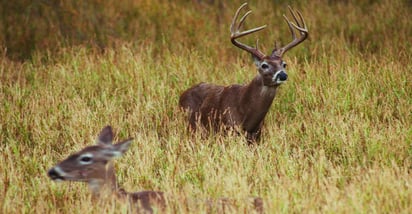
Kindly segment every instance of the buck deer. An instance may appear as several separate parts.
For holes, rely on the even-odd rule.
[[[52,180],[59,181],[72,181],[87,182],[94,198],[100,196],[102,191],[108,190],[116,196],[123,199],[127,199],[132,203],[136,205],[133,210],[142,213],[152,213],[154,208],[161,212],[165,212],[166,206],[165,193],[158,191],[143,191],[130,193],[118,187],[114,167],[111,159],[122,156],[128,149],[133,139],[131,138],[112,145],[113,137],[113,132],[111,126],[105,126],[101,131],[96,141],[97,145],[89,146],[76,153],[73,154],[50,169],[47,174]],[[225,198],[214,200],[203,200],[201,201],[208,210],[217,210],[223,212],[233,206],[232,200]],[[263,213],[263,201],[259,196],[251,198],[254,210],[259,213]],[[185,200],[186,204],[191,200]]]
[[[114,167],[111,161],[114,157],[119,157],[127,151],[133,139],[131,138],[112,145],[113,137],[112,127],[106,126],[100,133],[96,140],[97,144],[92,146],[89,146],[76,153],[71,155],[67,158],[59,163],[48,171],[48,176],[53,180],[74,181],[87,182],[92,192],[94,197],[98,197],[103,190],[110,190],[118,197],[123,198],[127,198],[133,203],[137,204],[136,208],[139,212],[152,213],[155,206],[161,210],[165,209],[166,203],[163,192],[153,191],[145,191],[129,193],[122,189],[119,189],[116,179]]]
[[[270,55],[266,55],[259,50],[257,43],[255,48],[242,43],[237,40],[242,37],[264,29],[266,25],[241,32],[240,29],[248,16],[252,13],[250,10],[243,15],[238,23],[237,22],[240,11],[248,5],[245,3],[239,7],[234,16],[230,27],[231,35],[231,42],[237,47],[250,53],[253,58],[258,71],[257,75],[248,85],[237,85],[223,86],[206,83],[200,83],[184,91],[180,97],[179,103],[180,107],[188,111],[189,115],[189,128],[194,131],[199,121],[205,128],[217,131],[223,127],[224,129],[240,128],[242,132],[246,132],[246,138],[249,144],[255,142],[260,138],[262,125],[265,117],[272,103],[276,93],[277,88],[288,79],[285,69],[287,64],[282,60],[284,53],[301,43],[308,37],[308,31],[302,15],[299,11],[295,12],[292,8],[288,7],[294,21],[292,23],[284,14],[284,18],[291,32],[293,40],[284,47],[278,48],[276,44]],[[296,30],[299,32],[300,36],[296,37]]]

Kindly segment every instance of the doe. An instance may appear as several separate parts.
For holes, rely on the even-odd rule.
[[[111,161],[114,157],[119,157],[127,151],[133,139],[131,138],[120,142],[116,144],[112,144],[113,138],[113,132],[111,126],[106,126],[100,133],[96,140],[97,144],[92,146],[89,146],[74,154],[73,154],[53,167],[48,171],[48,175],[52,180],[73,181],[87,182],[92,192],[94,197],[99,196],[102,190],[108,190],[120,198],[126,198],[135,204],[138,212],[151,213],[153,212],[153,208],[156,207],[160,210],[165,209],[166,203],[163,192],[153,191],[145,191],[130,193],[118,187],[114,167]]]
[[[184,91],[180,97],[179,102],[179,106],[189,112],[189,127],[192,131],[196,130],[197,123],[202,124],[205,128],[217,131],[223,127],[225,129],[240,128],[241,131],[246,133],[246,138],[249,144],[255,142],[260,138],[262,125],[265,117],[273,101],[278,87],[287,80],[286,64],[282,59],[283,55],[289,50],[304,41],[308,36],[308,31],[301,13],[288,7],[294,21],[292,23],[284,14],[284,18],[291,32],[293,40],[285,46],[278,48],[276,44],[270,55],[266,55],[258,49],[258,43],[255,47],[251,47],[238,41],[239,38],[264,29],[266,25],[241,32],[240,30],[245,20],[251,14],[251,10],[245,13],[236,24],[240,11],[247,6],[246,2],[237,9],[230,27],[231,35],[231,42],[237,47],[250,53],[253,58],[258,71],[257,75],[248,85],[240,85],[236,84],[228,86],[224,86],[207,83],[200,83]],[[300,37],[296,36],[295,30],[299,31]]]
[[[128,149],[133,139],[131,138],[112,145],[113,137],[113,132],[111,126],[106,126],[100,133],[96,140],[97,144],[92,146],[87,147],[78,152],[73,154],[50,169],[47,174],[52,180],[59,181],[70,181],[87,182],[94,198],[100,196],[105,189],[119,198],[128,200],[134,205],[133,210],[139,213],[153,213],[154,209],[161,213],[166,212],[166,197],[164,193],[159,191],[126,192],[125,190],[118,187],[114,167],[111,160],[124,154]],[[234,206],[231,200],[227,198],[221,198],[216,200],[201,200],[203,205],[207,208],[208,211],[216,210],[220,213],[224,213],[226,209],[229,209]],[[264,213],[263,200],[259,197],[253,197],[248,203],[252,202],[253,209],[258,213]],[[187,202],[186,203],[190,202],[190,198]]]

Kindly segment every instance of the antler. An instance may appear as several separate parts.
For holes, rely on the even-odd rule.
[[[236,46],[246,51],[259,58],[259,59],[263,59],[266,55],[262,53],[262,52],[258,50],[258,42],[256,42],[256,48],[254,48],[239,42],[236,39],[258,31],[262,30],[267,27],[265,25],[245,31],[241,32],[240,29],[248,15],[250,15],[252,11],[250,10],[242,17],[237,25],[236,24],[239,14],[242,9],[247,6],[247,3],[245,3],[240,6],[236,12],[230,27],[231,35],[231,42]]]
[[[293,18],[296,23],[289,21],[289,19],[284,15],[283,15],[288,25],[292,35],[293,41],[288,44],[285,46],[279,49],[277,49],[276,44],[271,56],[273,57],[277,56],[278,57],[282,57],[285,52],[301,43],[302,42],[308,37],[308,30],[305,23],[303,18],[300,12],[298,10],[297,13],[298,15],[300,20],[297,19],[296,13],[289,5],[288,8]],[[295,33],[294,28],[298,30],[299,31],[301,36],[297,38]]]

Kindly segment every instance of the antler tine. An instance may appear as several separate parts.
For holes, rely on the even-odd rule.
[[[284,15],[283,16],[285,20],[287,23],[292,35],[292,42],[291,42],[285,46],[279,49],[275,49],[272,54],[272,56],[275,56],[282,57],[283,54],[290,49],[296,46],[305,40],[308,36],[308,31],[306,25],[306,24],[302,15],[299,11],[295,12],[289,5],[288,8],[292,16],[295,23],[291,21]],[[295,31],[293,28],[297,29],[300,33],[301,36],[298,39],[296,36]],[[299,16],[299,19],[296,17]]]
[[[243,8],[247,6],[247,3],[244,3],[236,12],[231,24],[231,34],[237,38],[253,33],[261,30],[267,27],[265,25],[248,30],[243,32],[239,32],[239,31],[246,19],[252,12],[250,9],[245,15],[244,14],[240,20],[238,26],[237,24],[237,28],[235,28],[236,21],[238,17],[240,12]]]
[[[300,19],[303,24],[303,28],[307,31],[307,27],[302,15],[300,12],[301,11],[297,11],[298,14]]]
[[[231,25],[230,29],[231,33],[231,42],[236,46],[244,50],[261,59],[265,58],[265,54],[264,54],[258,50],[258,47],[254,48],[239,42],[236,39],[261,30],[267,27],[265,25],[251,29],[241,32],[240,29],[243,25],[246,19],[252,12],[251,10],[247,11],[240,19],[239,23],[236,26],[236,22],[237,20],[241,10],[247,6],[246,2],[239,7],[234,16]]]
[[[241,10],[242,9],[248,4],[246,3],[245,3],[241,5],[236,12],[233,19],[231,24],[231,28],[230,30],[233,35],[236,32],[234,26],[235,28],[235,24],[239,14]]]
[[[299,21],[298,22],[297,18],[295,14],[295,12],[289,5],[288,8],[292,16],[296,23],[300,26]]]
[[[240,29],[242,27],[245,20],[252,12],[250,9],[249,11],[247,11],[245,15],[243,15],[239,22],[237,30],[238,29]]]
[[[296,35],[294,30],[293,29],[292,24],[295,24],[292,22],[290,22],[286,15],[283,15],[283,16],[285,20],[288,25],[289,28],[292,35],[292,38],[295,39],[296,39]],[[296,27],[295,25],[294,27]]]
[[[259,31],[267,27],[266,25],[263,26],[251,29],[246,31],[240,32],[234,36],[236,37],[234,38],[239,38],[252,33]]]
[[[240,20],[237,28],[232,30],[237,30],[230,33],[235,34],[234,36],[237,38],[253,33],[257,31],[259,31],[267,27],[265,25],[248,30],[243,32],[239,32],[239,29],[242,27],[245,20],[247,16],[249,16],[252,12],[253,11],[248,11]]]
[[[296,24],[292,22],[291,23],[295,28],[301,31],[307,31],[306,26],[306,25],[302,16],[300,12],[298,11],[295,12],[290,6],[288,6],[289,10],[292,15],[293,19],[295,20]],[[300,20],[300,23],[296,16],[296,12],[297,12]]]

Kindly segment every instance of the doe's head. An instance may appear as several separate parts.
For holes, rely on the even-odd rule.
[[[122,156],[128,149],[133,139],[131,138],[112,145],[113,137],[112,127],[106,126],[100,133],[96,141],[96,145],[86,147],[80,151],[73,154],[50,169],[47,173],[50,179],[58,181],[63,180],[89,182],[107,179],[106,176],[107,165],[113,158]]]

